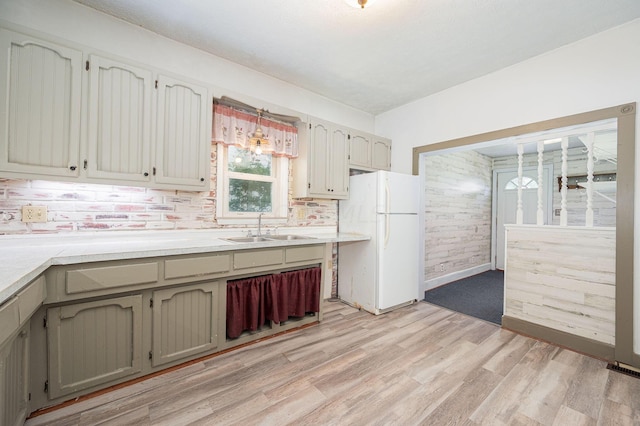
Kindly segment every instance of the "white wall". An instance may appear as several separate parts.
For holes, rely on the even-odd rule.
[[[248,101],[260,100],[273,112],[280,108],[286,113],[291,111],[313,116],[367,132],[373,132],[374,116],[360,111],[285,82],[150,32],[69,0],[1,0],[0,5],[0,24],[2,20],[100,50],[144,64],[149,65],[203,82],[213,88],[214,96],[219,97],[225,95]],[[244,36],[240,31],[238,37]]]
[[[640,102],[640,18],[629,23],[477,79],[465,83],[376,116],[375,133],[393,138],[392,170],[411,173],[412,151],[414,147],[526,124],[632,102]],[[635,300],[634,321],[636,334],[634,344],[635,352],[640,354],[640,260],[636,260],[634,267]],[[640,252],[640,174],[635,175],[635,253]],[[640,119],[636,119],[636,164],[640,166]]]

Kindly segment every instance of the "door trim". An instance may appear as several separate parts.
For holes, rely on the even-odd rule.
[[[422,154],[458,148],[469,148],[476,144],[524,134],[537,132],[613,118],[617,119],[618,129],[617,205],[616,212],[616,345],[615,352],[616,360],[640,369],[640,330],[638,333],[637,354],[634,350],[634,328],[640,329],[640,313],[634,320],[634,277],[638,282],[640,288],[640,274],[635,278],[634,240],[635,226],[634,222],[635,190],[635,165],[636,119],[637,107],[635,101],[598,110],[594,110],[469,136],[427,145],[417,146],[412,149],[412,174],[418,175],[421,163],[420,158]],[[640,299],[636,307],[640,312]],[[640,268],[640,259],[637,264]]]

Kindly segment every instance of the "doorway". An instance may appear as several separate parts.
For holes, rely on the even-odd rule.
[[[518,195],[517,191],[519,183],[517,167],[508,169],[493,169],[493,200],[492,223],[497,224],[492,230],[492,269],[504,270],[505,258],[505,224],[516,224]],[[523,168],[522,185],[522,200],[523,224],[536,224],[537,218],[538,188],[541,184],[543,188],[542,208],[545,226],[552,223],[552,186],[553,170],[552,165],[543,165],[543,181],[538,183],[538,174],[536,166]]]
[[[582,339],[566,342],[566,334],[544,334],[548,332],[534,323],[513,324],[514,329],[533,336],[544,335],[543,339],[570,347],[577,347],[583,345],[581,352],[591,353],[592,349],[603,349],[600,357],[626,364],[640,369],[640,315],[634,315],[634,311],[640,312],[640,283],[634,283],[634,240],[635,226],[634,222],[635,162],[636,103],[632,103],[524,125],[496,131],[413,148],[413,174],[419,175],[422,169],[422,155],[465,150],[499,140],[507,141],[520,135],[537,132],[546,132],[563,127],[583,125],[599,121],[614,119],[617,124],[617,145],[618,149],[617,172],[617,207],[615,215],[615,343],[613,347],[598,346],[587,340]],[[421,284],[421,290],[427,289],[427,280]],[[568,223],[571,225],[571,215]],[[637,293],[634,294],[634,285]]]

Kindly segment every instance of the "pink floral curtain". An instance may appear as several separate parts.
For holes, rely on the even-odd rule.
[[[214,104],[213,127],[213,142],[239,146],[246,149],[250,148],[250,140],[257,127],[257,116],[219,104]],[[260,126],[266,139],[269,141],[268,145],[261,145],[262,152],[268,152],[274,155],[294,158],[298,156],[297,127],[277,122],[261,117]]]

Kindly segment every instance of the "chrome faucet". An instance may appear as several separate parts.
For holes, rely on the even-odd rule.
[[[261,235],[261,220],[263,213],[260,213],[258,216],[258,225],[257,236],[260,237]]]

